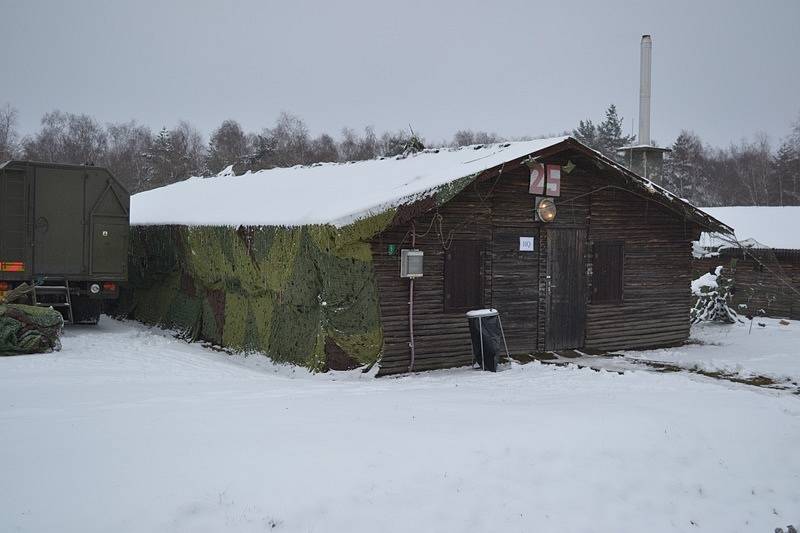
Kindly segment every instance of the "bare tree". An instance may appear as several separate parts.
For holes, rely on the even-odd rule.
[[[197,176],[205,174],[205,144],[201,133],[192,125],[189,122],[181,120],[178,124],[171,132],[171,138],[175,154],[175,174],[177,179],[184,179],[191,176]]]
[[[355,161],[372,159],[379,155],[379,143],[373,127],[368,126],[364,128],[363,136],[358,135],[352,128],[342,128],[342,138],[339,145],[340,160],[344,161]]]
[[[743,189],[747,194],[746,202],[750,205],[769,205],[769,192],[772,155],[769,140],[766,134],[758,133],[753,142],[743,141],[740,145],[731,147],[731,154],[736,163],[736,174]]]
[[[107,134],[100,124],[88,115],[65,113],[57,110],[46,114],[41,118],[41,129],[35,136],[26,138],[23,142],[24,155],[28,159],[54,162],[80,164],[92,163],[103,158],[107,145]]]
[[[499,142],[502,140],[499,136],[494,133],[490,133],[483,131],[478,131],[476,132],[468,129],[458,131],[454,134],[451,146],[456,147],[483,144],[489,144]]]
[[[129,122],[107,125],[108,141],[108,147],[102,163],[109,168],[116,177],[125,184],[129,191],[136,192],[144,189],[148,181],[148,173],[150,168],[147,161],[147,155],[153,144],[153,138],[151,130],[145,126],[137,124],[134,120]]]
[[[311,163],[310,156],[310,141],[307,127],[303,120],[295,115],[282,111],[277,120],[274,128],[265,132],[265,136],[272,138],[271,143],[274,147],[274,162],[276,166],[288,167],[294,165]]]
[[[212,133],[209,143],[206,161],[206,165],[208,169],[212,174],[216,174],[229,165],[234,165],[242,161],[249,152],[249,148],[247,136],[239,124],[234,120],[230,119],[224,121],[217,130]]]
[[[394,132],[384,132],[381,137],[380,142],[380,156],[391,157],[396,156],[404,153],[409,144],[410,134],[401,129]]]
[[[259,134],[251,134],[247,135],[249,150],[241,165],[234,166],[234,170],[238,173],[245,170],[258,170],[279,167],[288,167],[300,164],[309,164],[314,162],[314,147],[309,135],[307,126],[299,117],[283,111],[279,116],[273,128],[266,128]]]
[[[17,156],[19,149],[18,143],[19,139],[17,131],[17,118],[18,114],[16,109],[11,107],[10,104],[7,104],[0,109],[0,162],[11,159]]]
[[[311,159],[315,162],[336,162],[339,158],[339,152],[335,141],[329,134],[323,134],[315,138],[311,143]]]

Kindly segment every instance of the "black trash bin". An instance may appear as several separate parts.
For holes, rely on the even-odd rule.
[[[494,309],[482,309],[467,312],[466,315],[469,322],[474,362],[484,370],[496,372],[499,360],[505,346],[505,340],[498,311]]]

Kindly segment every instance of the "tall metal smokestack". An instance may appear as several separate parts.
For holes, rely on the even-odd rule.
[[[639,127],[638,144],[649,146],[651,142],[650,135],[650,121],[651,115],[650,111],[651,91],[651,71],[652,49],[652,40],[650,35],[643,35],[641,39],[640,78],[640,95],[639,118]]]
[[[639,134],[636,145],[624,147],[620,149],[623,154],[629,168],[639,175],[651,180],[661,185],[661,173],[663,169],[663,154],[672,150],[665,148],[653,147],[650,135],[651,101],[651,64],[652,40],[650,35],[643,35],[641,39],[640,78]]]

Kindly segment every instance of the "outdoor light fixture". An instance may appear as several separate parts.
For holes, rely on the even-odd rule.
[[[555,202],[550,198],[540,197],[536,199],[535,208],[535,219],[544,222],[552,222],[556,217],[556,209]]]

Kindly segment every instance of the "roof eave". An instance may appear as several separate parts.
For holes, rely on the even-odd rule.
[[[573,137],[569,137],[564,141],[551,147],[551,149],[564,144],[576,150],[605,164],[621,176],[631,181],[648,192],[661,192],[667,202],[665,206],[678,213],[683,215],[706,230],[734,235],[733,229],[707,213],[660,186],[628,169],[597,151],[585,145]]]

